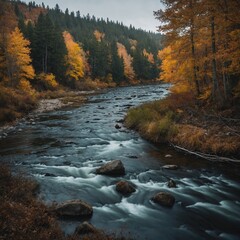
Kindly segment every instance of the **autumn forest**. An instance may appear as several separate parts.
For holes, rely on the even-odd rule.
[[[150,14],[158,24],[156,32],[146,31],[131,25],[125,26],[123,22],[88,14],[83,15],[80,7],[84,5],[84,1],[68,1],[64,4],[73,10],[75,5],[80,8],[75,11],[63,9],[57,4],[50,7],[44,3],[40,4],[18,0],[0,0],[0,240],[132,240],[136,239],[163,240],[189,239],[198,240],[226,239],[231,240],[239,239],[240,209],[240,64],[240,0],[148,0],[96,1],[94,7],[120,11],[119,1],[125,10],[122,14],[127,18],[128,9],[138,3],[132,11],[142,10],[140,19],[147,22],[143,16],[146,6],[158,2],[159,6]]]
[[[118,85],[136,84],[140,81],[150,81],[159,78],[159,65],[160,61],[157,57],[158,50],[160,46],[161,35],[143,31],[135,28],[131,26],[127,27],[120,23],[102,19],[96,19],[95,16],[81,16],[79,11],[75,12],[69,12],[67,8],[64,13],[57,4],[54,9],[50,9],[43,4],[40,6],[31,1],[28,5],[19,1],[0,1],[0,15],[1,37],[0,41],[1,71],[1,111],[0,122],[14,120],[23,111],[28,111],[33,107],[35,99],[45,91],[55,91],[62,87],[66,87],[72,89],[86,89],[108,87],[112,87]],[[8,103],[12,95],[21,100],[16,103],[12,102],[11,110],[8,109]],[[27,95],[28,100],[24,99]]]

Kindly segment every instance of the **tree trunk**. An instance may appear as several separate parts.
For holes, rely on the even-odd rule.
[[[47,73],[48,69],[47,70],[48,66],[47,67],[48,59],[48,47],[46,44],[45,57],[45,73]]]
[[[195,26],[194,21],[193,17],[194,19],[193,3],[194,2],[190,1],[190,8],[192,12],[191,23],[190,37],[191,41],[191,50],[193,62],[193,70],[194,78],[193,80],[195,85],[196,91],[197,96],[201,95],[200,94],[199,82],[197,78],[197,73],[196,58],[195,49],[194,34],[194,30]]]
[[[219,95],[219,85],[217,77],[217,72],[216,55],[216,50],[215,33],[215,19],[213,15],[211,18],[211,32],[212,50],[212,55],[213,53],[212,62],[212,69],[213,87],[212,91],[213,97],[213,98],[215,101],[218,93]]]
[[[197,69],[196,62],[195,49],[194,34],[193,29],[191,29],[191,44],[192,52],[193,66],[194,80],[196,91],[197,96],[201,95],[200,94],[199,82],[197,78]]]

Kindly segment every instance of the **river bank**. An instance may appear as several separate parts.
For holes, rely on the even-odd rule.
[[[239,107],[237,104],[228,109],[220,110],[200,103],[197,105],[193,98],[189,95],[173,94],[175,95],[169,95],[166,99],[144,104],[133,109],[130,109],[125,119],[125,124],[126,126],[139,132],[142,137],[155,143],[167,143],[173,145],[176,149],[213,161],[227,161],[240,162],[240,154],[240,120]]]
[[[98,94],[99,90],[81,91],[68,91],[64,90],[66,91],[58,91],[49,93],[45,93],[41,95],[34,106],[30,111],[21,113],[20,117],[14,120],[15,121],[11,121],[4,123],[0,123],[0,140],[2,137],[2,139],[6,138],[9,134],[15,133],[18,126],[24,124],[24,122],[29,122],[34,125],[35,123],[35,118],[37,114],[42,114],[40,113],[48,112],[60,109],[68,106],[77,107],[86,102],[87,100],[87,96],[94,94]],[[21,132],[21,127],[20,130]]]

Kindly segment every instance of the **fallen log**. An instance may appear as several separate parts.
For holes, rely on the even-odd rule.
[[[227,157],[223,157],[215,155],[207,154],[199,152],[189,150],[185,148],[175,145],[171,143],[171,144],[175,149],[185,152],[189,154],[194,155],[199,157],[210,161],[225,162],[240,163],[240,160],[236,159],[229,158]]]

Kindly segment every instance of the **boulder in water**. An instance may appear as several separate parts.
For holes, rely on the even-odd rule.
[[[93,209],[92,206],[85,202],[81,200],[71,200],[69,201],[63,202],[63,203],[56,206],[55,208],[55,212],[61,217],[91,217],[93,213]]]
[[[156,203],[162,206],[171,208],[174,204],[175,202],[175,198],[171,194],[164,192],[161,192],[157,193],[154,197],[153,196],[151,200],[155,203]]]
[[[91,224],[85,221],[86,222],[84,222],[76,228],[75,233],[76,235],[80,235],[93,234],[98,232],[98,230]]]
[[[126,181],[121,181],[117,183],[116,186],[116,191],[124,195],[129,195],[134,192],[136,191],[135,187],[130,183]]]
[[[116,160],[112,161],[102,166],[96,170],[97,175],[98,174],[112,176],[120,176],[125,175],[125,169],[123,163],[119,160]]]

